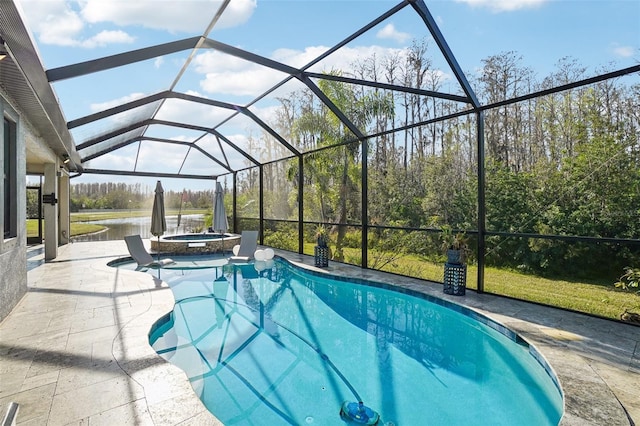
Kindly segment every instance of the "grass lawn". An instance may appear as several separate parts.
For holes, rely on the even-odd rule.
[[[612,283],[601,283],[597,284],[539,277],[514,271],[485,266],[485,292],[600,316],[605,318],[618,319],[625,310],[640,313],[640,294],[622,291],[614,287]],[[444,264],[425,260],[418,256],[405,254],[396,256],[392,260],[388,253],[376,253],[372,251],[369,255],[369,267],[387,272],[438,282],[443,282]],[[469,264],[467,270],[467,288],[477,289],[477,265]],[[359,263],[359,249],[345,248],[344,254],[349,263]],[[304,253],[313,255],[313,243],[305,244]],[[378,266],[374,266],[377,261]]]
[[[98,212],[80,213],[71,213],[70,221],[73,223],[78,222],[94,221],[99,220],[116,219],[151,216],[151,209],[144,209],[142,210],[106,210]],[[183,215],[200,214],[204,214],[211,213],[209,209],[188,209],[190,210],[183,209],[181,212],[177,209],[167,209],[164,213],[168,216],[176,216],[179,212]]]
[[[591,314],[608,318],[620,319],[620,315],[627,309],[633,312],[640,312],[640,295],[616,289],[612,283],[608,285],[568,281],[559,279],[551,279],[494,268],[485,268],[485,291],[516,298]]]
[[[98,232],[106,228],[101,225],[90,224],[84,223],[71,223],[70,226],[71,236],[76,236],[91,233]],[[27,219],[27,237],[34,237],[38,235],[38,223],[36,219]],[[43,221],[43,234],[45,225]]]
[[[91,224],[83,223],[70,223],[70,233],[72,237],[75,236],[81,235],[98,232],[103,230],[107,227],[100,225]]]

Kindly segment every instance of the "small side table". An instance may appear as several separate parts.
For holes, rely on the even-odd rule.
[[[314,248],[315,266],[320,267],[326,267],[328,266],[329,254],[329,249],[330,248],[326,247],[315,246]]]
[[[445,294],[460,296],[465,295],[466,289],[466,265],[450,263],[445,263],[444,274],[444,286],[443,290]]]

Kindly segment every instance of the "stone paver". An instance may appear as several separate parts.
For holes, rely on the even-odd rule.
[[[0,416],[12,400],[19,403],[18,425],[176,425],[180,424],[221,425],[205,408],[192,390],[183,372],[160,358],[147,343],[149,329],[158,318],[173,309],[173,295],[168,287],[150,274],[111,268],[106,265],[109,260],[128,255],[123,241],[76,243],[61,247],[56,261],[44,263],[35,254],[29,257],[29,292],[0,325]],[[630,425],[640,421],[640,328],[583,315],[469,291],[462,297],[443,295],[441,285],[330,262],[328,272],[371,279],[405,287],[463,304],[496,320],[514,330],[537,348],[549,362],[559,378],[565,395],[565,413],[561,425]],[[313,258],[282,252],[282,256],[305,267],[312,267]]]

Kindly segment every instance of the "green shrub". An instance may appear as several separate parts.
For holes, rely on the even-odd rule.
[[[265,245],[285,250],[296,252],[298,251],[298,242],[297,235],[292,233],[284,232],[273,232],[265,235],[264,242]]]
[[[640,294],[640,268],[634,268],[629,267],[625,268],[625,272],[614,285],[618,288],[620,288],[626,291],[634,291]]]

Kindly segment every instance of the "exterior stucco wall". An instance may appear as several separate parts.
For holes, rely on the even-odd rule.
[[[26,156],[25,133],[29,131],[24,119],[5,97],[4,93],[0,91],[0,110],[17,123],[17,148],[16,157],[17,190],[15,202],[17,209],[17,237],[0,240],[0,321],[4,319],[26,293],[27,289],[26,244]],[[4,195],[0,199],[0,203],[4,204]]]
[[[26,250],[25,238],[21,238],[20,244],[16,244],[8,250],[3,249],[0,255],[0,269],[2,272],[0,275],[0,321],[6,317],[25,294],[27,290]]]

